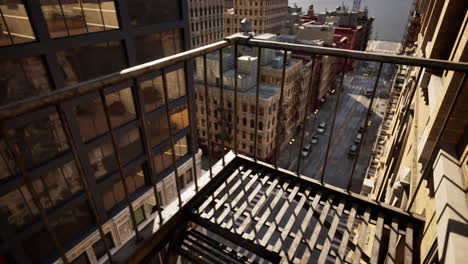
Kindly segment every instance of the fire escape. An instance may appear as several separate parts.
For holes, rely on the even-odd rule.
[[[108,263],[176,263],[178,258],[195,263],[418,263],[420,258],[418,250],[425,219],[420,215],[408,212],[328,184],[321,179],[314,179],[295,173],[277,167],[278,150],[273,165],[259,161],[256,156],[248,157],[237,153],[237,134],[219,133],[220,138],[234,141],[234,148],[202,175],[194,175],[195,185],[186,192],[177,191],[177,199],[162,210],[160,207],[146,227],[136,229],[136,236],[113,254]],[[223,48],[234,47],[234,58],[237,57],[237,46],[242,45],[319,55],[336,56],[352,59],[375,61],[382,63],[404,64],[420,67],[427,67],[466,72],[468,68],[466,64],[399,56],[380,55],[362,52],[258,40],[237,36],[225,40],[158,60],[44,95],[1,107],[0,120],[6,120],[47,107],[56,109],[68,140],[75,160],[80,161],[72,140],[68,122],[62,115],[61,102],[94,92],[99,92],[104,102],[103,89],[125,82],[132,82],[145,73],[162,71],[164,91],[168,91],[164,69],[183,62],[185,72],[189,69],[189,61],[212,52],[222,52]],[[237,111],[241,104],[236,99],[231,110],[221,106],[218,110],[223,118],[220,124],[228,128],[232,126],[236,127]],[[141,106],[142,92],[135,90],[135,106]],[[20,152],[12,151],[17,164],[25,164]],[[139,113],[143,131],[148,131],[144,116]],[[41,215],[45,224],[50,225],[44,209]],[[19,166],[19,170],[31,181],[24,166]],[[116,150],[115,135],[111,128],[113,148]],[[174,146],[171,124],[169,124],[172,150]],[[195,109],[193,100],[188,99],[190,111]],[[78,161],[79,176],[85,178]],[[193,96],[193,89],[188,87],[189,99]],[[105,116],[109,121],[109,109],[104,109]],[[255,119],[258,120],[258,93]],[[151,152],[146,152],[148,161],[152,161]],[[279,103],[278,117],[283,113]],[[194,135],[196,127],[192,124],[191,129]],[[338,87],[337,94],[342,93],[342,87]],[[118,160],[120,151],[115,151]],[[287,64],[283,61],[283,71]],[[374,100],[376,85],[372,96]],[[282,143],[276,140],[276,146]],[[98,229],[103,224],[98,222]]]

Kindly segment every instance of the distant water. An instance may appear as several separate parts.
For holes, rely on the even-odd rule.
[[[411,8],[414,0],[361,0],[361,9],[367,6],[369,11],[369,15],[375,17],[372,39],[384,40],[401,42],[406,29]],[[343,3],[351,10],[354,0],[289,0],[289,5],[293,6],[295,2],[298,6],[302,7],[302,11],[307,12],[309,5],[313,4],[315,12],[321,12],[327,10],[331,11]]]

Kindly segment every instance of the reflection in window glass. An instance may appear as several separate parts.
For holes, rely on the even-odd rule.
[[[187,106],[186,104],[178,106],[170,111],[171,113],[170,120],[171,118],[171,126],[174,131],[174,133],[177,133],[177,131],[182,129],[188,126],[189,125],[188,112]]]
[[[42,263],[43,260],[54,253],[56,249],[54,244],[49,241],[53,241],[48,231],[44,225],[41,229],[35,232],[28,238],[22,241],[22,246],[32,263]],[[44,242],[47,241],[47,243]]]
[[[104,108],[100,98],[98,97],[93,100],[77,106],[74,110],[80,132],[81,137],[83,141],[86,141],[103,134],[108,131],[108,126],[104,111]],[[118,118],[114,118],[114,120],[118,120]]]
[[[17,172],[13,157],[10,151],[7,149],[6,144],[3,138],[1,139],[0,140],[0,182],[3,180],[8,178]]]
[[[140,139],[140,135],[138,127],[133,129],[124,133],[118,137],[118,143],[120,154],[121,162],[125,164],[126,163],[134,159],[143,153],[142,143]]]
[[[55,113],[47,117],[33,121],[21,127],[7,130],[7,135],[12,145],[16,150],[17,153],[24,153],[25,164],[29,169],[35,165],[38,165],[58,155],[68,149],[67,139],[65,135],[58,115]]]
[[[84,252],[73,260],[73,261],[69,263],[71,264],[90,264],[89,258],[88,257],[86,251]]]
[[[77,241],[77,237],[83,236],[84,233],[91,228],[94,222],[91,212],[87,203],[84,203],[72,208],[66,210],[58,216],[50,219],[54,230],[57,235],[58,239],[62,245],[68,243],[72,241]]]
[[[117,164],[112,147],[110,141],[105,142],[105,143],[89,152],[88,157],[90,164],[93,170],[94,176],[99,179],[108,174],[116,170],[117,168]]]
[[[10,60],[0,60],[0,88],[0,105],[9,103],[45,93],[51,90],[51,86],[47,72],[42,59],[39,57],[25,57],[25,58]]]
[[[160,0],[156,1],[138,0],[127,0],[127,5],[130,18],[131,24],[135,26],[158,24],[158,23],[176,21],[181,19],[180,0]]]
[[[169,102],[180,97],[185,95],[186,93],[184,72],[183,68],[178,70],[167,73],[167,80],[168,88],[167,86],[168,92],[168,98]]]
[[[172,151],[170,146],[169,146],[164,149],[164,151],[157,153],[153,158],[154,161],[156,166],[155,171],[156,169],[156,174],[158,174],[165,170],[173,165],[172,155]],[[177,160],[187,154],[188,152],[187,138],[186,136],[176,142],[175,143],[174,147],[176,159]]]
[[[147,112],[155,109],[163,105],[164,103],[164,93],[162,81],[162,77],[158,75],[158,77],[148,80],[142,82],[141,85],[143,101],[145,112]]]
[[[134,39],[137,61],[138,65],[144,63],[164,57],[169,56],[182,52],[182,40],[181,31],[178,29],[160,33],[154,33],[137,37]]]
[[[144,220],[146,220],[144,209],[143,205],[142,207],[141,205],[139,208],[135,210],[135,218],[137,225],[141,224]]]
[[[102,199],[104,204],[104,208],[108,211],[112,210],[118,204],[125,199],[125,194],[124,187],[121,180],[119,179],[105,188],[102,194]],[[145,183],[143,171],[141,167],[137,167],[137,168],[133,170],[125,175],[125,181],[128,189],[129,195],[130,195],[136,191],[140,188],[144,186]]]
[[[41,8],[48,26],[49,34],[53,38],[63,37],[107,30],[118,29],[119,27],[116,14],[115,5],[113,0],[69,0],[65,1],[55,0],[40,0]]]
[[[106,95],[106,102],[108,107],[112,126],[117,127],[128,122],[128,121],[135,120],[136,116],[133,98],[132,93],[130,88],[126,88],[116,92]]]
[[[57,53],[57,59],[63,73],[66,85],[69,85],[95,78],[104,75],[117,72],[127,67],[126,58],[120,41],[111,41],[82,47],[68,49]]]
[[[149,126],[150,140],[151,144],[153,147],[159,144],[163,141],[169,138],[169,129],[166,114],[164,111],[162,114],[161,114],[153,120],[148,120]]]
[[[106,244],[111,248],[115,247],[112,237],[110,233],[108,233],[104,235],[104,240],[102,238],[95,243],[93,245],[93,249],[95,253],[96,257],[97,261],[98,260],[103,257],[106,253]]]
[[[0,46],[5,46],[28,42],[35,41],[36,38],[32,29],[30,21],[22,0],[11,0],[7,1],[0,1]]]
[[[23,186],[22,188],[14,190],[4,195],[0,196],[0,210],[3,214],[7,216],[9,223],[19,228],[23,226],[32,222],[35,217],[38,213],[37,208],[32,200],[32,197],[26,187]]]

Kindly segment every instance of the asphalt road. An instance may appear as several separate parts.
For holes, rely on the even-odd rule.
[[[331,130],[333,115],[338,94],[330,95],[317,114],[306,121],[304,144],[308,143],[313,135],[319,135],[319,143],[313,145],[309,155],[305,158],[300,158],[301,131],[298,131],[291,145],[285,144],[280,154],[279,165],[293,171],[297,171],[299,158],[300,160],[300,173],[319,180],[323,176],[324,182],[343,188],[347,188],[355,158],[348,155],[349,149],[355,138],[359,128],[364,123],[370,99],[363,94],[366,89],[373,89],[376,79],[378,63],[369,62],[367,67],[359,66],[352,72],[346,74],[344,82],[344,89],[341,95],[331,142],[326,167],[324,163]],[[359,194],[362,184],[369,162],[371,148],[376,138],[377,131],[380,124],[387,100],[386,96],[390,87],[391,66],[384,64],[372,109],[373,109],[370,120],[371,124],[368,128],[362,143],[354,174],[351,183],[351,190]],[[325,133],[318,134],[316,130],[319,123],[324,121],[328,123]]]

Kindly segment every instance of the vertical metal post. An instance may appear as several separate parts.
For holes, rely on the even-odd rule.
[[[165,107],[168,124],[169,133],[170,137],[170,144],[172,152],[172,158],[175,177],[175,181],[176,189],[178,197],[179,207],[182,207],[183,203],[181,198],[180,187],[178,181],[179,177],[178,173],[178,169],[176,163],[177,159],[176,158],[173,134],[171,120],[170,121],[169,104],[168,98],[167,79],[166,72],[164,68],[161,71],[162,78],[165,102]]]
[[[353,164],[350,177],[348,183],[347,187],[347,191],[349,191],[351,187],[352,183],[352,181],[359,156],[361,148],[361,146],[364,142],[368,126],[369,119],[372,114],[372,107],[376,93],[377,88],[379,83],[380,75],[382,70],[383,64],[384,63],[380,62],[378,70],[377,75],[376,81],[375,81],[371,99],[368,107],[364,124],[364,129],[362,133],[360,145],[359,143],[357,150],[357,154],[353,162]]]
[[[127,204],[128,204],[132,222],[135,230],[136,240],[140,242],[141,238],[136,220],[134,209],[129,196],[128,187],[125,181],[125,176],[120,155],[119,148],[116,137],[115,132],[110,119],[109,113],[109,109],[106,98],[102,89],[99,92],[104,108],[104,112],[110,135],[113,148],[117,162],[121,181],[124,188],[125,197]]]
[[[17,151],[10,143],[7,137],[7,133],[3,127],[1,132],[3,135],[7,149],[10,151],[21,174],[24,178],[25,183],[27,188],[31,195],[32,199],[34,203],[38,209],[43,222],[53,241],[64,264],[68,264],[69,262],[66,256],[66,253],[59,240],[56,234],[48,217],[45,209],[38,198],[38,195],[34,188],[32,184],[32,179],[26,169],[24,163],[24,159],[22,158],[22,154]]]
[[[211,159],[212,153],[211,144],[210,139],[211,141],[210,131],[209,112],[210,112],[208,99],[208,90],[207,71],[207,67],[206,54],[204,54],[203,57],[204,78],[205,97],[205,101],[206,123],[207,137],[208,157],[209,169],[210,175],[210,179],[212,179],[213,175],[211,163]]]
[[[187,103],[188,101],[188,114],[190,122],[191,135],[192,151],[193,152],[192,157],[192,164],[194,176],[195,186],[195,190],[197,193],[199,189],[198,184],[198,177],[197,173],[196,154],[197,153],[196,144],[197,137],[196,130],[196,124],[192,122],[192,115],[193,101],[192,101],[194,97],[192,95],[193,90],[191,88],[190,90],[189,73],[188,66],[189,66],[187,61],[184,61],[184,73],[185,79],[186,93],[188,98]]]
[[[433,148],[431,153],[431,157],[426,163],[423,168],[421,172],[421,178],[418,182],[417,186],[413,194],[413,196],[410,202],[407,207],[407,211],[409,212],[414,203],[417,193],[418,193],[423,181],[425,180],[428,174],[428,172],[430,168],[430,161],[434,159],[434,155],[436,154],[436,148],[439,144],[440,139],[442,136],[443,132],[445,129],[448,122],[449,118],[452,113],[457,100],[459,97],[463,88],[465,85],[467,72],[463,72],[463,77],[458,87],[453,100],[450,105],[448,113],[444,118],[442,128],[438,134],[436,139],[435,141],[436,143]],[[417,90],[417,85],[416,88]]]
[[[329,154],[329,151],[333,135],[333,132],[336,119],[336,114],[338,110],[339,103],[343,88],[343,84],[347,62],[348,58],[345,58],[342,69],[342,73],[340,81],[340,86],[338,90],[337,88],[337,99],[335,103],[335,108],[333,114],[333,119],[332,119],[330,135],[328,141],[325,157],[325,159],[320,181],[323,183],[325,172],[327,167],[327,163]]]
[[[256,93],[255,113],[254,135],[254,144],[253,157],[255,162],[257,162],[257,149],[258,121],[258,117],[259,97],[260,80],[261,62],[261,49],[262,48],[258,47],[258,55],[257,74]]]
[[[307,118],[308,103],[307,101],[309,97],[309,91],[312,89],[314,80],[314,76],[315,58],[315,53],[312,58],[311,72],[310,81],[310,89],[307,89],[307,94],[305,98],[306,102],[304,112],[305,110],[304,117],[304,118],[302,122],[303,125],[301,135],[301,140],[300,147],[298,153],[298,157],[297,172],[296,170],[297,175],[300,175],[301,152],[301,151],[303,147],[304,139],[304,135],[306,126]]]
[[[223,83],[223,52],[222,48],[220,49],[219,50],[219,56],[220,56],[219,60],[219,64],[220,84],[220,102],[221,108],[220,106],[221,114],[221,132],[222,130],[221,137],[221,150],[223,154],[222,157],[222,163],[224,167],[225,165],[225,158],[224,151],[225,147],[224,140],[224,135],[228,133],[225,130],[224,106],[224,102]]]
[[[113,264],[112,256],[110,250],[110,246],[104,238],[105,234],[102,227],[103,223],[104,223],[98,213],[96,205],[96,201],[94,200],[90,190],[89,184],[86,178],[85,173],[80,160],[78,153],[77,146],[72,136],[70,125],[66,119],[65,114],[60,104],[56,105],[56,110],[58,114],[61,121],[67,142],[70,147],[76,166],[88,200],[93,214],[95,218],[97,224],[97,228],[100,235],[104,242],[105,247],[109,262]]]
[[[237,131],[238,113],[237,96],[238,96],[237,92],[238,86],[238,57],[237,59],[238,53],[238,46],[236,42],[234,45],[234,151],[236,156],[238,155],[237,136]]]
[[[277,111],[276,119],[275,146],[275,156],[274,163],[275,169],[278,169],[278,155],[280,146],[279,139],[280,135],[281,137],[281,132],[280,130],[281,126],[283,99],[284,95],[283,97],[285,82],[286,71],[287,59],[287,50],[284,50],[283,59],[282,77],[281,82],[281,86],[279,103]]]
[[[145,151],[147,154],[148,164],[151,170],[150,174],[151,182],[153,190],[155,197],[156,205],[159,217],[160,223],[161,225],[164,221],[162,216],[161,203],[158,196],[157,182],[156,167],[153,157],[152,152],[151,141],[151,134],[148,129],[145,112],[144,105],[142,98],[141,90],[138,82],[134,88],[134,93],[133,93],[136,98],[136,105],[138,106],[136,109],[140,119],[142,128],[143,139]]]

